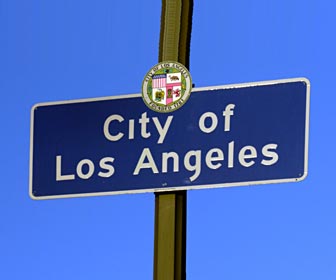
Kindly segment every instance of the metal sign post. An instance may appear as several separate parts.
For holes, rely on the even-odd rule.
[[[186,279],[186,215],[187,191],[179,191],[170,193],[155,193],[155,227],[154,250],[154,280],[181,280]],[[164,61],[177,61],[189,68],[189,63],[190,43],[193,0],[162,0],[161,26],[160,35],[159,62]]]

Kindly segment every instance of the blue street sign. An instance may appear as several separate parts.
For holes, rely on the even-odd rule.
[[[31,109],[30,196],[34,199],[41,199],[165,191],[221,187],[301,181],[307,176],[309,109],[309,80],[302,78],[292,79],[195,89],[186,104],[178,110],[168,113],[154,112],[145,105],[140,94],[81,100],[37,104]]]

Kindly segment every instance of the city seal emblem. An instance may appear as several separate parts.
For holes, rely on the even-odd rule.
[[[142,97],[145,104],[151,109],[157,112],[164,113],[175,111],[184,105],[188,99],[191,93],[192,85],[191,75],[185,66],[177,62],[170,61],[166,61],[157,64],[148,71],[142,83]]]

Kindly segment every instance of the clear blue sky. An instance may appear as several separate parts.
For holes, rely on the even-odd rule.
[[[43,0],[0,0],[0,91],[2,98],[0,117],[2,130],[0,140],[1,145],[0,248],[0,279],[64,280],[107,279],[152,279],[153,256],[154,194],[143,194],[34,201],[28,196],[30,108],[36,103],[72,99],[139,93],[144,75],[157,62],[161,1],[157,0],[133,1]],[[187,278],[193,280],[216,279],[243,280],[298,280],[336,280],[336,203],[334,131],[335,77],[335,2],[287,0],[195,1],[193,19],[190,72],[197,87],[307,76],[311,82],[311,107],[309,161],[309,175],[304,182],[232,188],[188,191]]]

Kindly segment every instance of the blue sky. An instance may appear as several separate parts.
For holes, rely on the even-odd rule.
[[[144,194],[32,201],[28,195],[30,110],[35,103],[139,93],[143,77],[152,66],[157,63],[161,1],[84,1],[0,0],[0,90],[3,104],[0,116],[2,131],[0,141],[2,149],[1,156],[2,193],[0,200],[1,223],[0,228],[0,279],[151,279],[153,258],[154,194]],[[188,191],[187,275],[187,279],[254,279],[258,280],[279,279],[336,279],[336,244],[334,162],[335,153],[334,112],[335,41],[334,36],[335,19],[333,2],[311,1],[261,1],[195,1],[194,6],[190,66],[193,82],[199,87],[299,77],[307,77],[311,83],[311,102],[308,177],[304,182],[193,191]]]

